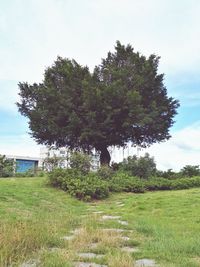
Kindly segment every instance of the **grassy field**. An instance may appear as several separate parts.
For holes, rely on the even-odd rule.
[[[133,266],[136,260],[145,258],[153,259],[161,266],[171,266],[190,267],[200,266],[200,241],[199,237],[200,227],[200,189],[194,189],[178,191],[156,192],[141,194],[114,194],[108,200],[89,203],[84,203],[70,197],[66,193],[48,186],[45,178],[0,179],[0,267],[17,266],[30,260],[37,262],[37,266],[46,267],[68,267],[73,266],[73,261],[84,261],[76,252],[92,252],[104,254],[104,257],[93,260],[97,263],[106,264],[110,267],[126,267]],[[128,223],[128,225],[123,225],[116,219],[101,220],[103,215],[121,216],[120,220]],[[121,250],[123,246],[130,246],[139,250],[129,254]],[[63,237],[72,235],[71,231],[77,229],[76,234],[72,240],[65,240]],[[110,228],[121,229],[125,232],[102,230]],[[130,240],[124,240],[121,236],[128,236]]]

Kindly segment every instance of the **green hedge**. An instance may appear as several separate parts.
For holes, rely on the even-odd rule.
[[[72,169],[55,169],[50,173],[49,174],[49,181],[52,186],[57,187],[58,187],[79,199],[89,201],[87,200],[96,199],[102,199],[108,197],[109,193],[109,187],[107,182],[102,180],[97,177],[95,173],[90,173],[86,175],[84,175],[79,172]]]
[[[200,177],[184,178],[172,180],[164,178],[153,178],[146,180],[131,176],[126,173],[120,172],[110,173],[112,174],[110,177],[108,176],[109,170],[103,169],[99,172],[95,173],[91,173],[91,172],[86,175],[76,170],[72,169],[54,169],[49,175],[49,182],[52,186],[60,188],[75,197],[82,200],[101,199],[108,197],[109,192],[123,192],[144,193],[145,191],[168,190],[175,190],[186,189],[196,187],[200,187]]]

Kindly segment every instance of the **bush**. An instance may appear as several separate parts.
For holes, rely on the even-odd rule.
[[[114,173],[113,169],[108,166],[102,166],[98,169],[97,174],[97,175],[100,179],[107,180],[111,179],[114,174]]]
[[[192,177],[200,175],[200,172],[199,165],[193,165],[195,166],[191,165],[186,165],[186,166],[182,168],[180,172],[183,177]]]
[[[0,177],[9,177],[13,176],[14,166],[14,160],[8,159],[7,159],[5,155],[0,155]]]
[[[68,191],[71,195],[76,197],[79,199],[85,200],[87,201],[93,199],[102,199],[108,197],[109,193],[109,190],[108,183],[99,179],[94,175],[89,175],[84,178],[86,179],[72,179],[69,181],[68,182]]]
[[[130,176],[127,174],[122,172],[118,172],[109,182],[109,187],[110,191],[117,192],[128,192],[141,193],[145,192],[144,182],[136,177]]]
[[[65,163],[67,159],[68,158],[63,157],[59,157],[54,154],[54,155],[50,157],[51,156],[49,156],[44,159],[43,166],[45,171],[50,172],[57,168],[59,168],[65,165]]]
[[[129,157],[122,162],[121,166],[121,170],[128,172],[130,175],[139,177],[140,178],[145,179],[149,179],[150,177],[155,175],[156,171],[156,165],[154,161],[154,159],[155,158],[151,157],[147,152],[144,157],[139,157],[135,156]]]
[[[145,186],[146,190],[152,191],[161,190],[171,190],[172,188],[172,181],[164,178],[155,178],[150,180],[149,180],[145,182]]]
[[[171,169],[166,170],[168,171],[163,171],[157,170],[156,173],[156,177],[159,177],[169,179],[176,179],[181,178],[181,176],[180,172],[175,172]]]
[[[145,186],[146,190],[152,191],[161,190],[174,190],[187,189],[196,187],[200,187],[200,177],[194,177],[192,178],[184,178],[171,180],[163,178],[156,178],[145,182]]]
[[[79,152],[72,152],[70,156],[70,166],[71,168],[76,170],[80,172],[81,174],[85,175],[89,173],[91,166],[91,157],[87,154],[86,154]]]
[[[95,173],[88,173],[87,176],[82,175],[79,171],[72,169],[56,169],[49,173],[49,181],[52,186],[57,187],[58,187],[79,199],[89,201],[87,200],[96,199],[102,199],[108,196],[109,192],[109,190],[108,183],[98,178]]]
[[[200,187],[200,177],[193,177],[191,178],[187,178],[177,179],[172,181],[172,189],[177,190],[181,189],[185,189],[197,187]]]

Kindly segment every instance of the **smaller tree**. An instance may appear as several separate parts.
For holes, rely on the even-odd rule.
[[[84,175],[89,173],[91,166],[91,158],[88,154],[76,151],[77,152],[71,152],[70,159],[70,164],[69,164],[71,168],[78,171]]]
[[[8,177],[13,176],[14,170],[14,160],[12,159],[7,159],[5,155],[0,155],[0,177]]]
[[[131,175],[141,177],[139,178],[147,179],[150,177],[155,175],[156,173],[156,164],[153,157],[150,157],[150,156],[147,152],[143,157],[131,156],[126,159],[122,162],[121,169],[125,171],[128,171]]]
[[[52,170],[56,168],[63,167],[65,163],[66,160],[68,160],[64,157],[59,157],[54,154],[52,157],[48,156],[44,159],[43,166],[45,171],[51,172]]]
[[[157,170],[156,172],[156,176],[159,177],[165,178],[168,179],[176,179],[181,177],[180,173],[179,172],[175,172],[171,169],[169,169],[165,171]]]
[[[200,175],[200,172],[199,165],[187,165],[183,167],[180,172],[181,172],[182,176],[189,177],[197,176]]]

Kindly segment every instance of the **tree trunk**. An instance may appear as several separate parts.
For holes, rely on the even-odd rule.
[[[104,165],[105,165],[109,166],[110,162],[111,159],[110,154],[107,148],[108,147],[102,147],[100,150],[100,162],[101,166]]]

